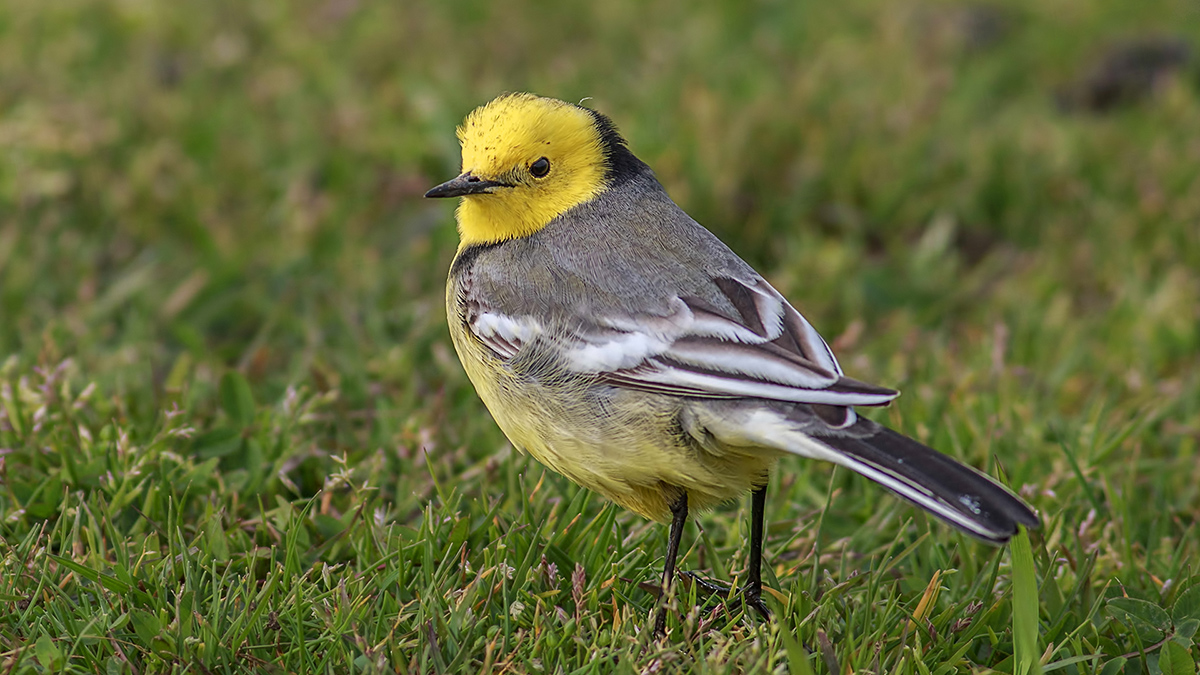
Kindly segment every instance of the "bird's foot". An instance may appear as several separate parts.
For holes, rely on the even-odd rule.
[[[694,585],[697,589],[697,596],[705,595],[720,597],[726,606],[739,600],[754,610],[764,619],[770,619],[771,615],[762,598],[761,586],[748,584],[734,592],[728,586],[705,579],[693,572],[682,571],[676,573],[683,584],[682,588],[687,589]],[[653,613],[650,629],[655,640],[659,640],[665,637],[665,628],[667,609],[666,604],[660,604]],[[639,582],[637,586],[659,598],[660,603],[664,603],[662,586],[651,582]]]
[[[736,595],[749,607],[753,609],[764,619],[770,619],[770,612],[763,601],[761,585],[747,584],[733,594],[730,587],[704,579],[693,572],[680,572],[679,575],[689,583],[694,584],[700,591],[726,599],[727,603],[731,599],[731,595]]]

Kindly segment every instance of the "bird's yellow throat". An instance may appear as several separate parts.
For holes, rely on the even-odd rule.
[[[589,110],[557,100],[526,94],[509,94],[498,98],[472,112],[457,130],[462,149],[462,173],[476,178],[505,184],[484,194],[471,194],[463,197],[456,213],[460,238],[460,249],[471,245],[491,243],[532,235],[569,209],[594,198],[606,189],[608,169],[603,139],[594,114]],[[540,175],[546,163],[549,170]]]

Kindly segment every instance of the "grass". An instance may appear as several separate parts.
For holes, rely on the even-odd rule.
[[[0,6],[0,672],[803,673],[1196,673],[1194,636],[1200,624],[1200,457],[1200,82],[1194,61],[1141,100],[1098,113],[1059,104],[1110,45],[1141,36],[1172,36],[1200,46],[1200,14],[1188,1],[1015,3],[990,8],[931,0],[831,3],[598,3],[585,7],[531,3],[393,3],[348,0],[187,3],[16,0]],[[657,578],[667,534],[513,453],[471,389],[449,347],[440,294],[456,241],[449,206],[419,197],[458,168],[453,126],[469,109],[508,89],[582,100],[612,116],[679,203],[763,271],[834,343],[849,374],[906,391],[879,419],[1007,480],[1044,514],[1024,559],[968,540],[841,469],[789,460],[771,477],[765,574],[776,619],[764,623],[680,590],[670,643],[654,644],[644,630],[655,598],[637,584]],[[730,582],[746,565],[748,508],[730,504],[690,527],[682,567]]]

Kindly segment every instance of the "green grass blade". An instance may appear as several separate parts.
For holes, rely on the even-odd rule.
[[[1027,531],[1022,528],[1010,543],[1010,547],[1013,581],[1012,603],[1013,607],[1012,626],[1014,642],[1015,675],[1041,675],[1041,651],[1039,647],[1039,608],[1036,570]]]

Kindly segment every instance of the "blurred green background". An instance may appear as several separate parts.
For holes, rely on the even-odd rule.
[[[16,667],[146,672],[194,663],[229,668],[249,657],[288,670],[480,668],[505,655],[514,671],[596,668],[588,654],[627,649],[651,600],[618,576],[653,579],[664,533],[587,496],[510,451],[463,376],[444,329],[443,280],[457,242],[450,205],[420,197],[459,169],[454,126],[468,111],[505,91],[529,91],[591,105],[611,117],[679,204],[765,274],[831,340],[849,375],[906,391],[881,418],[979,467],[999,465],[1044,515],[1038,562],[1064,591],[1042,609],[1046,631],[1060,630],[1051,660],[1103,654],[1061,667],[1086,673],[1138,648],[1142,635],[1093,607],[1120,582],[1130,595],[1169,608],[1191,579],[1200,462],[1200,6],[1184,0],[973,4],[938,0],[684,3],[392,2],[357,0],[171,3],[142,0],[9,1],[0,6],[0,541],[9,570],[0,583],[0,658]],[[889,544],[929,539],[883,596],[904,617],[936,568],[986,571],[996,555],[918,517],[860,479],[789,461],[774,482],[768,557],[785,592],[878,568]],[[370,589],[347,599],[366,638],[281,611],[300,596],[256,601],[252,628],[235,623],[247,604],[208,608],[190,629],[170,571],[129,563],[153,549],[162,565],[195,548],[195,597],[235,597],[233,577],[276,578],[328,602],[351,569]],[[467,569],[497,569],[496,541],[538,521],[565,532],[573,509],[614,524],[610,545],[592,557],[598,541],[527,533],[513,586],[470,610],[513,615],[498,636],[449,600],[462,585],[438,559],[463,548]],[[849,594],[848,606],[782,610],[780,619],[813,653],[841,610],[847,634],[875,637],[835,642],[843,666],[870,667],[874,639],[898,673],[918,662],[870,597]],[[552,633],[511,610],[547,553],[563,575],[560,598],[524,599],[534,622],[581,611],[591,592],[612,616],[542,648],[519,637]],[[727,579],[742,554],[740,515],[732,507],[700,521],[710,539],[685,565]],[[665,660],[668,666],[735,670],[770,661],[784,638],[774,628],[770,640]],[[923,657],[956,672],[1010,657],[1004,636],[984,648],[976,632]],[[946,627],[965,603],[991,592],[964,571],[942,597]],[[70,606],[97,586],[113,621],[88,627]],[[83,569],[149,588],[147,599],[130,600]],[[579,597],[565,575],[581,560],[588,578]]]

